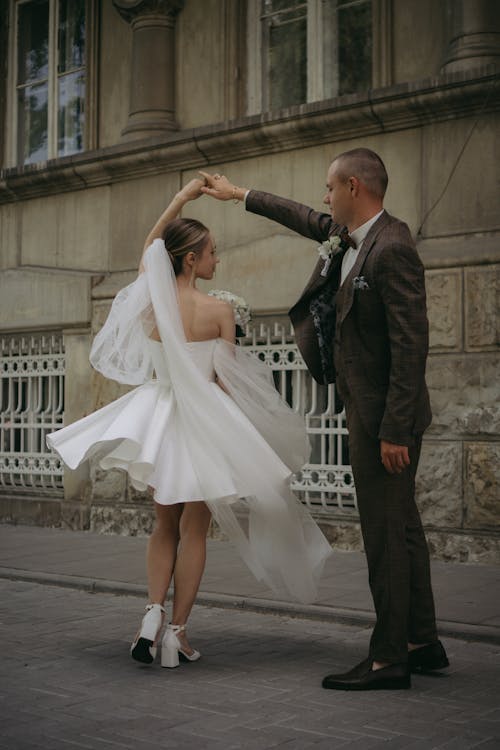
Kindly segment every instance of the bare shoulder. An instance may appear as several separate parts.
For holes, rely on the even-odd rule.
[[[209,300],[213,300],[214,308],[221,319],[226,320],[230,319],[234,319],[234,311],[232,305],[228,302],[221,300],[216,299],[212,297],[208,297]]]
[[[204,293],[200,293],[199,302],[208,312],[220,319],[226,319],[229,317],[234,317],[233,308],[231,304]]]

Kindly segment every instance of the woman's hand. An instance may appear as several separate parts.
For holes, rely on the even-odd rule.
[[[179,198],[186,202],[192,200],[199,198],[202,194],[201,188],[206,185],[206,180],[198,178],[194,178],[185,185],[181,189],[178,194]]]
[[[200,173],[205,179],[205,184],[202,188],[202,193],[209,195],[219,200],[226,201],[228,200],[243,201],[247,189],[238,187],[233,184],[223,175],[216,174],[212,175],[201,170]]]
[[[139,268],[139,274],[144,271],[143,257],[146,250],[155,239],[162,237],[168,223],[177,217],[185,204],[189,201],[199,198],[202,194],[201,188],[206,184],[204,179],[194,178],[183,187],[173,198],[167,207],[157,221],[147,236],[144,246]]]

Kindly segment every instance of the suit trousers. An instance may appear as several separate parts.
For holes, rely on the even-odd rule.
[[[350,461],[353,472],[362,532],[369,572],[369,581],[377,618],[370,642],[370,655],[373,660],[391,663],[407,662],[407,643],[423,644],[437,641],[434,603],[431,584],[428,548],[415,500],[415,477],[420,453],[421,437],[417,439],[415,446],[409,449],[411,465],[399,474],[388,474],[381,461],[380,442],[367,433],[351,398],[343,387],[340,392],[345,402],[349,441]]]

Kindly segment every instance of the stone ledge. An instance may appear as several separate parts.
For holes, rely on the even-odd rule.
[[[0,204],[82,189],[145,176],[188,169],[328,143],[417,127],[460,117],[475,115],[481,107],[483,114],[500,110],[500,87],[495,87],[498,77],[498,66],[489,65],[471,72],[437,76],[426,80],[392,86],[356,95],[349,95],[330,100],[306,104],[264,114],[168,134],[164,137],[123,143],[111,147],[17,168],[10,168],[0,171]]]
[[[70,530],[88,530],[90,523],[90,509],[88,505],[83,503],[65,501],[61,498],[45,497],[35,497],[20,495],[2,495],[0,497],[0,522],[8,524],[55,528],[64,528]]]
[[[154,519],[154,509],[125,503],[119,505],[105,504],[68,503],[60,499],[1,495],[0,500],[0,523],[19,524],[44,527],[61,527],[73,530],[87,530],[105,534],[131,536],[145,536],[151,532]],[[492,564],[500,564],[500,533],[493,531],[483,531],[468,529],[463,531],[452,528],[440,528],[425,526],[426,534],[432,559],[447,561]],[[315,515],[317,522],[330,543],[338,550],[362,551],[362,541],[359,521],[346,519],[345,516],[327,518],[324,513]],[[216,526],[210,529],[209,538],[220,540],[221,536]]]
[[[452,267],[473,266],[483,266],[500,262],[500,232],[496,231],[486,232],[438,237],[431,237],[427,238],[420,236],[416,237],[417,250],[424,265],[427,270],[452,269]]]

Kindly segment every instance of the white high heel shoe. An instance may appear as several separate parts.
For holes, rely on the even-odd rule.
[[[168,624],[162,641],[161,652],[161,667],[174,668],[179,666],[179,657],[190,662],[197,661],[201,655],[196,649],[190,654],[183,650],[179,639],[178,634],[186,630],[186,625],[181,626],[177,625]]]
[[[157,651],[157,645],[159,638],[165,612],[164,607],[157,603],[146,605],[146,613],[143,618],[141,626],[130,648],[130,653],[133,659],[143,663],[150,664],[154,661]]]

